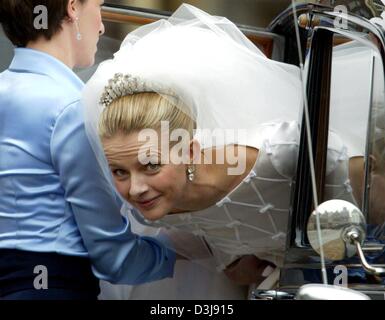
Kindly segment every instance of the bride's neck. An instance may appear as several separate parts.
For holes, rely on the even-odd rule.
[[[204,150],[201,155],[207,159],[213,159],[212,164],[205,164],[209,162],[207,161],[195,166],[195,177],[193,181],[189,182],[181,199],[180,202],[179,208],[173,210],[173,213],[202,210],[215,204],[228,194],[232,190],[239,185],[252,169],[256,161],[258,154],[258,150],[254,148],[250,147],[239,146],[238,148],[244,148],[245,152],[238,152],[239,158],[239,162],[243,161],[244,166],[239,166],[244,169],[239,174],[233,175],[229,175],[229,169],[235,166],[226,162],[224,164],[216,161],[215,154],[212,149]]]

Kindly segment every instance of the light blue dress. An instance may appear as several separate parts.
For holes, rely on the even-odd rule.
[[[120,202],[115,192],[100,170],[85,133],[82,106],[79,101],[84,83],[65,65],[50,55],[35,50],[24,48],[17,48],[9,69],[0,74],[0,248],[42,252],[55,252],[60,254],[91,258],[94,275],[101,279],[114,283],[136,284],[172,276],[176,254],[154,238],[140,237],[132,233],[129,222],[120,213]]]

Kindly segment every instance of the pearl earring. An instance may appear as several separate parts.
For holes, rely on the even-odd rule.
[[[76,32],[77,30],[76,38],[78,41],[82,40],[82,36],[80,32],[79,25],[78,23],[79,19],[78,17],[75,18],[75,22]]]
[[[195,167],[193,166],[191,166],[187,168],[187,175],[188,179],[190,182],[194,181],[195,175]]]

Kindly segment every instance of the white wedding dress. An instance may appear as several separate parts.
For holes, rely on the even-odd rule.
[[[246,299],[248,288],[236,285],[226,278],[222,271],[228,265],[242,255],[254,254],[262,259],[268,260],[279,266],[283,263],[291,194],[294,184],[299,145],[299,126],[296,121],[266,124],[263,134],[263,144],[259,151],[258,157],[253,169],[240,185],[214,206],[194,213],[184,213],[169,215],[152,224],[155,227],[163,227],[191,232],[198,237],[203,237],[209,246],[214,258],[208,264],[198,263],[182,260],[177,262],[174,279],[167,279],[139,286],[114,286],[107,283],[102,283],[101,299]],[[329,138],[325,193],[327,199],[342,199],[355,203],[349,180],[349,161],[347,148],[337,135],[330,131]],[[137,224],[135,227],[152,228]],[[181,244],[189,249],[189,243]]]

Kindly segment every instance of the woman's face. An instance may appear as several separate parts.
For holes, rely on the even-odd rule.
[[[129,135],[117,135],[112,138],[103,140],[104,149],[112,172],[116,186],[119,192],[124,198],[141,212],[146,219],[151,220],[156,220],[161,218],[177,207],[187,183],[186,168],[184,164],[162,164],[160,160],[162,156],[161,151],[154,143],[149,149],[149,144],[144,142],[138,142],[138,133],[133,133]],[[145,166],[140,159],[146,157],[150,162]]]
[[[83,38],[79,41],[75,39],[76,43],[76,53],[77,59],[76,67],[88,67],[94,64],[95,60],[95,56],[97,49],[97,45],[99,38],[105,31],[104,26],[102,22],[101,12],[101,8],[105,0],[88,0],[84,3],[79,6],[78,22],[79,28],[82,37]]]

